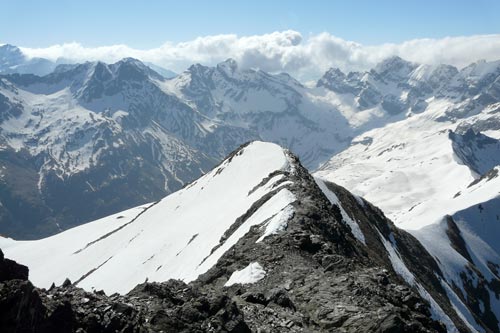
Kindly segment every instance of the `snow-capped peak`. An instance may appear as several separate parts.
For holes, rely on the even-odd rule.
[[[480,60],[462,69],[461,74],[468,82],[473,83],[477,83],[486,78],[490,77],[494,80],[500,73],[500,60],[492,61]]]
[[[378,74],[383,74],[387,72],[403,74],[409,74],[417,65],[405,60],[398,56],[394,56],[387,58],[376,65],[374,69]]]
[[[0,72],[2,68],[3,67],[7,67],[11,66],[16,65],[25,60],[25,56],[24,55],[19,48],[13,45],[7,44],[5,44],[0,46]]]
[[[335,79],[343,80],[347,77],[346,76],[339,68],[330,68],[325,74],[325,76],[329,76],[330,78]]]
[[[217,65],[217,68],[222,71],[226,74],[230,75],[237,71],[238,67],[237,63],[234,59],[230,58],[222,62]]]

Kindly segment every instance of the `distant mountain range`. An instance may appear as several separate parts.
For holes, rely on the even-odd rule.
[[[4,207],[1,232],[16,237],[39,237],[139,204],[155,200],[181,187],[206,171],[243,142],[256,139],[275,141],[300,152],[308,165],[316,166],[349,143],[351,130],[342,115],[336,110],[329,110],[309,96],[305,87],[287,75],[272,75],[259,71],[239,71],[231,60],[212,68],[195,65],[170,81],[135,59],[125,59],[110,65],[99,62],[74,65],[60,65],[51,74],[41,77],[30,74],[14,74],[1,76],[0,98],[2,110],[0,139],[3,167],[2,176],[3,190],[1,196]]]
[[[59,59],[55,62],[44,58],[31,58],[25,55],[19,47],[9,44],[0,45],[0,74],[11,74],[15,73],[22,74],[32,74],[42,76],[52,73],[58,65],[65,64],[73,64],[74,62],[63,58]],[[152,63],[148,63],[146,64],[165,78],[171,78],[177,75],[175,72],[156,65]]]
[[[232,59],[213,67],[194,65],[174,78],[167,79],[138,60],[128,58],[113,64],[98,62],[58,65],[51,74],[42,77],[31,74],[8,74],[0,77],[0,134],[2,173],[2,189],[0,199],[5,208],[0,215],[0,232],[16,237],[40,237],[136,205],[155,200],[178,189],[207,170],[243,142],[256,139],[275,142],[297,153],[305,165],[313,170],[339,152],[347,148],[367,131],[412,118],[447,100],[446,108],[440,108],[436,117],[437,123],[459,124],[459,134],[472,127],[474,131],[496,131],[499,127],[498,116],[493,112],[481,112],[486,108],[494,108],[499,99],[498,77],[499,63],[476,63],[460,71],[452,66],[430,66],[413,64],[396,57],[385,60],[369,72],[344,74],[338,69],[331,69],[319,80],[316,88],[308,88],[286,74],[273,75],[257,70],[240,70]],[[22,57],[17,48],[4,44],[4,67],[14,66]]]
[[[338,198],[345,210],[338,212],[356,239],[367,231],[355,224],[363,198],[380,207],[383,213],[370,211],[372,215],[382,219],[383,214],[409,233],[399,237],[417,239],[409,248],[423,246],[433,262],[432,273],[419,271],[424,268],[406,262],[413,256],[421,256],[421,251],[406,253],[390,235],[400,232],[397,228],[378,228],[388,242],[381,243],[392,257],[391,266],[407,284],[421,291],[420,296],[425,298],[425,290],[435,298],[445,297],[448,301],[434,299],[448,315],[461,332],[472,331],[499,332],[500,302],[500,249],[498,245],[500,146],[500,62],[479,61],[461,69],[446,65],[431,66],[412,63],[397,57],[388,58],[369,71],[346,73],[332,67],[313,87],[304,85],[287,74],[273,74],[251,69],[242,70],[234,60],[229,59],[213,67],[196,64],[171,79],[136,59],[126,58],[116,63],[88,62],[81,64],[60,64],[43,76],[36,75],[17,48],[4,45],[0,54],[2,72],[24,67],[30,74],[13,73],[0,75],[0,234],[19,239],[37,239],[136,206],[145,207],[184,187],[195,186],[192,181],[213,169],[219,162],[244,142],[259,140],[273,142],[291,150],[313,174],[326,197],[334,204]],[[354,193],[356,207],[344,208],[354,202],[331,194],[324,188],[336,188],[334,182]],[[222,186],[250,192],[235,176],[232,183]],[[140,208],[116,215],[134,219],[141,212]],[[239,170],[242,175],[255,167],[256,152],[248,163],[250,170]],[[183,276],[147,273],[159,279]],[[94,223],[60,234],[69,235]],[[426,273],[437,278],[432,283],[426,278]],[[236,228],[230,218],[228,230]],[[134,278],[127,289],[140,281]],[[160,220],[166,213],[158,210]],[[406,265],[395,264],[400,258]],[[226,202],[228,212],[232,201]]]

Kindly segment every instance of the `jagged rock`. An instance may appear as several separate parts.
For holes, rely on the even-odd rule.
[[[279,287],[271,289],[267,293],[266,291],[265,299],[268,305],[271,302],[282,307],[291,309],[295,312],[296,308],[288,293],[285,289]]]
[[[63,287],[65,288],[71,286],[72,284],[69,278],[66,278],[63,283],[62,286]]]

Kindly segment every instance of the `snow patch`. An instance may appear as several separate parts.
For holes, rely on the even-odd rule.
[[[293,217],[294,213],[294,209],[290,204],[283,209],[275,215],[267,222],[265,224],[266,229],[261,237],[256,242],[261,242],[264,238],[270,235],[279,233],[281,231],[285,230],[288,224],[288,221]]]
[[[228,281],[224,285],[226,288],[235,284],[250,284],[255,283],[259,281],[265,277],[266,273],[262,266],[257,262],[253,262],[243,269],[238,271],[233,272]]]

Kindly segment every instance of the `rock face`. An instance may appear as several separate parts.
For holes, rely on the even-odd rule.
[[[480,133],[475,133],[473,129],[469,128],[463,135],[452,132],[449,133],[449,137],[452,143],[453,151],[461,161],[470,168],[470,170],[480,176],[485,174],[500,164],[500,140],[492,138]]]
[[[394,226],[379,209],[335,184],[313,178],[290,151],[281,151],[271,144],[255,143],[240,148],[210,173],[180,192],[178,207],[189,204],[190,191],[198,192],[198,183],[206,192],[218,187],[217,178],[230,176],[234,183],[225,187],[237,203],[238,197],[231,187],[243,187],[245,194],[255,201],[237,216],[212,250],[208,249],[207,258],[221,250],[221,255],[204,273],[187,283],[176,280],[142,283],[125,294],[106,296],[99,288],[83,290],[66,280],[62,286],[45,289],[34,288],[28,281],[11,280],[1,284],[0,308],[12,303],[12,311],[0,312],[0,322],[6,322],[7,332],[17,332],[15,314],[28,311],[31,321],[27,324],[33,332],[57,331],[100,332],[118,331],[129,332],[249,332],[318,332],[322,331],[365,332],[471,332],[469,327],[456,312],[441,284],[443,274],[435,260],[414,237]],[[189,253],[190,243],[202,250],[196,239],[206,240],[202,230],[189,230],[197,233],[180,252],[175,248],[173,237],[180,237],[163,233],[156,235],[172,249],[158,254],[162,262],[169,262],[171,255],[185,261],[184,270],[189,270],[192,257]],[[239,164],[247,166],[247,173],[266,162],[255,158],[264,154],[274,169],[266,170],[261,179],[231,177]],[[214,215],[205,215],[206,227],[213,232],[227,202],[218,196],[208,203],[214,206]],[[285,189],[293,199],[278,205],[276,200]],[[167,201],[159,203],[148,209],[165,209],[164,217],[168,216]],[[15,253],[16,244],[11,241],[3,243],[9,253]],[[84,237],[85,226],[75,228],[75,237]],[[156,227],[144,221],[140,223],[142,230]],[[132,223],[124,226],[112,235],[133,227]],[[98,241],[112,237],[110,232]],[[42,246],[52,248],[47,240]],[[68,273],[75,265],[67,265]],[[34,274],[41,274],[39,266]],[[147,266],[136,266],[143,271]],[[252,194],[260,196],[256,201]],[[60,245],[61,253],[65,245]]]

